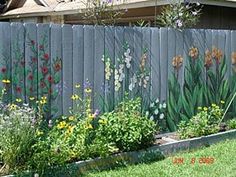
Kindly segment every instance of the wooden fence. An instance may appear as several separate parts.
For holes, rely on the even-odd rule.
[[[188,57],[189,48],[192,46],[198,47],[200,55],[204,56],[204,54],[207,49],[211,50],[213,46],[222,50],[227,60],[228,70],[227,76],[231,76],[231,53],[236,50],[236,31],[224,30],[201,30],[191,29],[182,31],[176,31],[172,29],[162,28],[114,27],[68,25],[44,24],[0,23],[0,59],[1,77],[4,81],[0,86],[10,85],[8,90],[11,95],[11,100],[17,99],[19,94],[22,100],[28,101],[33,98],[33,96],[45,91],[44,87],[48,88],[48,92],[52,93],[55,88],[62,92],[51,102],[51,106],[56,105],[59,109],[58,114],[63,114],[68,112],[68,108],[73,106],[71,96],[75,90],[74,84],[79,83],[84,83],[88,78],[94,90],[94,95],[105,95],[101,88],[105,82],[104,63],[102,60],[102,55],[107,55],[111,59],[112,63],[118,65],[118,58],[122,58],[124,51],[124,45],[127,45],[130,51],[130,56],[132,56],[131,67],[133,71],[137,70],[144,52],[148,61],[150,76],[146,90],[147,94],[153,99],[158,98],[165,100],[167,96],[168,77],[173,70],[172,63],[173,56],[181,55],[184,59]],[[183,66],[180,71],[180,83],[183,83],[184,77]],[[94,107],[98,107],[98,99],[93,101]],[[12,81],[9,85],[7,80]],[[112,77],[114,82],[114,71]],[[48,81],[41,82],[43,79]],[[111,90],[114,91],[114,85]],[[185,59],[183,64],[185,66]]]

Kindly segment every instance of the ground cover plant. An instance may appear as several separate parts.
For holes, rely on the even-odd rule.
[[[203,148],[196,151],[183,153],[179,153],[173,156],[165,158],[165,160],[149,164],[141,164],[134,166],[128,166],[124,168],[115,169],[115,170],[92,173],[85,175],[91,177],[103,177],[107,176],[118,177],[122,176],[131,177],[147,177],[145,176],[154,177],[158,176],[162,177],[185,176],[194,176],[201,177],[206,176],[219,177],[223,177],[225,176],[230,177],[234,177],[236,172],[235,165],[236,167],[236,156],[235,158],[236,141],[235,140],[231,141],[228,141],[213,145],[207,148]],[[176,159],[180,159],[179,161]]]

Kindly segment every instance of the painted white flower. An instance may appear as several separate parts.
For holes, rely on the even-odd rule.
[[[162,107],[165,109],[167,107],[166,103],[163,103]]]
[[[129,90],[132,91],[133,89],[133,87],[134,89],[137,82],[137,77],[135,73],[131,79],[131,82],[129,86]]]
[[[131,64],[130,63],[126,63],[126,67],[129,69],[131,66]]]
[[[155,104],[153,103],[151,103],[150,106],[150,108],[153,108]]]
[[[106,56],[102,55],[102,59],[100,59],[104,62],[105,61],[105,57]]]
[[[160,119],[163,119],[164,118],[164,114],[162,114],[164,113],[160,114]]]
[[[159,111],[158,109],[155,109],[154,114],[157,115],[158,115]]]
[[[159,103],[159,99],[157,98],[155,102],[158,103]]]
[[[119,73],[117,69],[115,69],[115,80],[119,80]]]

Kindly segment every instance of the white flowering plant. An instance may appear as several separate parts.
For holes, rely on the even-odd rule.
[[[171,4],[163,7],[162,10],[161,14],[156,17],[157,23],[162,27],[169,27],[180,30],[185,28],[189,28],[194,26],[195,25],[196,25],[199,20],[203,6],[199,3],[193,3],[187,2],[183,3],[178,0],[174,0]]]
[[[41,118],[37,114],[35,110],[24,104],[22,106],[18,106],[14,104],[6,105],[0,114],[0,130],[1,134],[0,143],[0,159],[3,163],[3,167],[1,167],[0,171],[0,175],[10,173],[14,171],[18,170],[18,168],[24,169],[27,165],[27,161],[31,158],[32,154],[32,146],[36,140],[36,136],[37,128],[39,125]]]
[[[157,124],[160,129],[161,132],[163,132],[167,130],[166,125],[166,120],[167,108],[167,104],[165,102],[161,102],[158,98],[155,101],[151,102],[151,103],[148,109],[145,114],[147,115],[145,116],[152,120]]]

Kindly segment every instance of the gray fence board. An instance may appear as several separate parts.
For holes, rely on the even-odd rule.
[[[35,95],[38,95],[37,90],[38,89],[37,85],[38,81],[37,75],[36,71],[37,72],[38,53],[37,46],[37,29],[36,24],[30,23],[26,24],[25,25],[25,65],[26,89],[26,98],[27,102],[31,102],[30,98],[35,100],[31,100],[34,101],[37,99],[38,98],[34,98]]]
[[[72,51],[73,45],[72,46],[73,39],[73,35],[72,26],[70,25],[63,25],[62,32],[62,42],[63,40],[62,49],[62,54],[63,58],[62,62],[63,70],[63,93],[63,112],[64,114],[68,114],[69,108],[72,108],[72,102],[71,98],[73,90],[73,65],[72,67],[73,61],[72,63],[73,55]],[[72,70],[68,70],[69,67]]]
[[[142,48],[143,41],[143,37],[142,28],[138,27],[135,27],[134,30],[134,43],[133,58],[134,62],[133,60],[132,70],[133,70],[131,74],[132,74],[132,77],[134,77],[135,72],[139,70],[140,68],[140,64],[143,53],[143,46]],[[138,93],[139,90],[137,86],[138,86],[138,81],[136,84],[136,87],[132,89],[131,93],[132,95],[133,96]]]
[[[95,42],[94,59],[94,95],[95,93],[94,107],[95,109],[99,109],[102,103],[100,98],[104,98],[105,95],[103,90],[100,88],[102,88],[102,84],[104,84],[104,64],[102,60],[102,56],[104,55],[105,45],[105,31],[103,27],[99,26],[97,27],[95,27],[95,39],[94,44]],[[113,52],[114,54],[114,51]]]
[[[125,41],[124,40],[124,28],[122,27],[118,27],[116,28],[115,29],[115,64],[117,69],[119,70],[119,64],[120,64],[119,60],[122,60],[124,50],[123,46]],[[115,99],[115,104],[116,106],[119,102],[122,95],[124,95],[124,81],[120,82],[121,86],[118,91],[115,91],[115,96],[114,101]]]
[[[114,105],[114,69],[113,71],[112,67],[115,63],[115,55],[114,51],[115,47],[115,34],[114,27],[105,27],[105,53],[106,57],[110,58],[112,72],[111,75],[110,80],[106,80],[105,78],[105,86],[104,84],[105,90],[105,102],[107,103],[106,105],[107,109],[109,107],[113,107]],[[106,72],[105,73],[106,75]]]
[[[157,28],[152,28],[151,44],[151,98],[153,99],[160,98],[160,88],[161,84],[160,79],[160,38],[159,29]]]
[[[145,51],[147,55],[147,59],[146,66],[147,68],[151,68],[151,29],[149,28],[142,28],[143,37],[142,50],[142,55],[143,55]],[[142,94],[144,98],[147,102],[146,102],[147,104],[150,100],[150,93],[151,89],[150,84],[150,73],[148,73],[148,75],[149,79],[145,79],[145,77],[142,84],[142,88],[143,92]],[[147,81],[146,89],[144,86],[144,80],[148,80]]]
[[[51,62],[52,60],[51,69],[53,73],[56,73],[52,75],[55,77],[58,77],[54,79],[56,79],[60,82],[52,85],[53,96],[51,105],[51,109],[57,109],[52,111],[54,116],[55,117],[62,114],[62,106],[63,86],[63,82],[62,77],[63,79],[62,70],[61,68],[58,72],[57,70],[59,69],[59,63],[62,67],[62,30],[61,25],[53,25],[55,24],[51,25],[51,43],[50,47],[51,53]]]
[[[11,49],[12,68],[12,95],[13,101],[16,101],[16,99],[21,99],[25,101],[25,74],[24,70],[25,62],[24,52],[25,44],[24,45],[25,39],[25,31],[24,27],[22,23],[12,23],[11,26]],[[15,76],[17,73],[17,77]]]
[[[84,75],[84,29],[82,25],[75,25],[77,26],[73,26],[73,93],[77,93],[82,99],[83,95],[83,91]],[[81,86],[79,89],[75,88],[75,85],[78,84]],[[74,102],[73,107],[75,107],[75,103]]]
[[[0,22],[0,59],[0,65],[2,77],[2,79],[7,79],[11,80],[11,27],[9,23],[2,23]],[[11,101],[11,92],[10,85],[6,85],[1,82],[3,81],[0,81],[0,87],[3,88],[3,87],[6,88],[6,94],[9,94],[8,97],[10,100],[8,101]]]
[[[225,56],[227,68],[227,78],[230,78],[231,74],[230,67],[231,69],[231,59],[230,61],[231,55],[231,35],[230,31],[226,30],[224,30],[225,35],[226,35],[225,47],[224,49],[225,53],[224,57]]]
[[[184,41],[183,32],[179,31],[176,31],[175,34],[176,38],[175,42],[176,41],[175,51],[176,55],[180,55],[182,58],[184,54]],[[183,86],[184,82],[184,66],[182,66],[179,70],[179,76],[178,80],[181,86]],[[184,60],[186,60],[185,58]]]
[[[231,50],[232,54],[234,52],[236,52],[236,31],[231,31]],[[232,69],[232,63],[231,61],[231,66],[230,71],[231,69],[231,73],[232,75],[234,71]]]
[[[160,97],[161,101],[162,101],[166,100],[167,96],[167,92],[168,76],[168,43],[168,29],[164,28],[160,28],[160,64],[161,86],[161,93]]]

